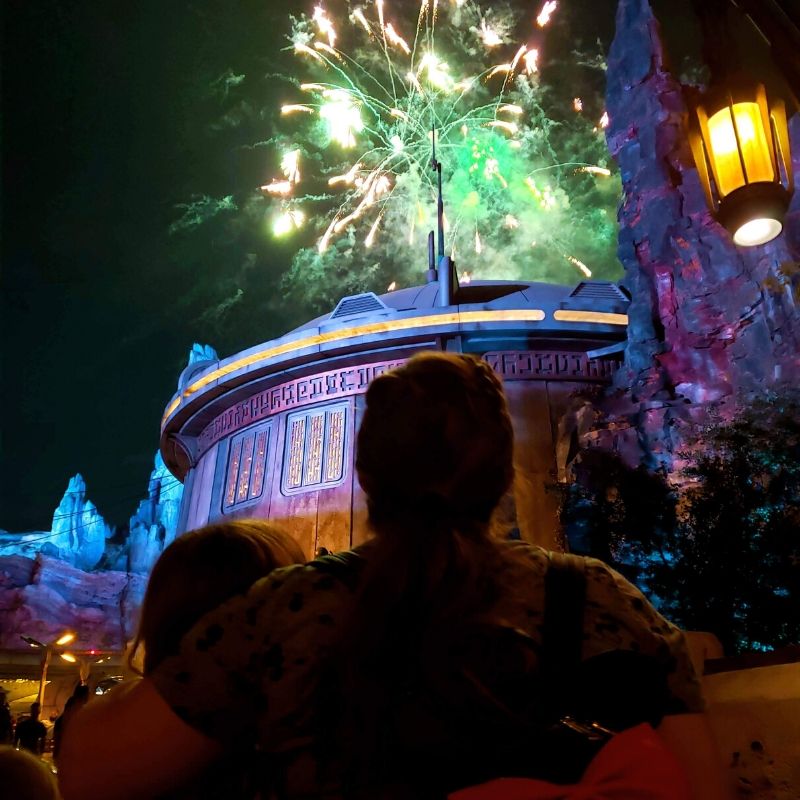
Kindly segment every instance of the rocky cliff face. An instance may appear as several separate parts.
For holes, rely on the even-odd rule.
[[[136,511],[130,518],[127,531],[117,535],[107,544],[101,566],[106,569],[126,571],[145,575],[149,573],[161,553],[174,539],[176,535],[183,489],[182,483],[171,474],[158,453],[155,458],[155,464],[148,483],[147,497],[140,502]]]
[[[17,534],[0,531],[0,648],[20,648],[20,633],[45,642],[51,641],[67,628],[78,633],[77,649],[121,649],[134,633],[148,574],[163,550],[176,536],[183,486],[168,470],[158,452],[147,488],[147,497],[140,502],[126,529],[118,530],[107,524],[87,495],[86,483],[79,473],[70,479],[66,492],[54,513],[51,530]],[[218,358],[212,347],[195,344],[190,351],[187,370],[191,372]]]
[[[607,106],[610,122],[607,132],[609,150],[620,166],[623,188],[620,218],[619,256],[625,269],[624,284],[632,294],[625,364],[616,377],[616,395],[606,402],[607,422],[584,433],[584,442],[618,449],[629,462],[670,465],[689,428],[713,407],[725,414],[737,401],[796,380],[799,376],[798,346],[800,316],[795,295],[793,262],[800,258],[800,191],[795,193],[783,234],[767,246],[739,249],[709,212],[688,145],[686,91],[667,68],[657,21],[647,0],[620,0],[616,35],[608,57]],[[800,165],[800,120],[796,116],[791,124],[796,182]]]
[[[156,457],[155,468],[151,474],[148,489],[148,497],[140,502],[137,510],[130,520],[128,543],[128,569],[132,572],[147,575],[162,551],[175,539],[183,489],[183,484],[171,474],[158,453]]]
[[[43,641],[51,641],[67,628],[78,632],[78,649],[122,649],[134,632],[148,574],[163,549],[175,538],[183,485],[169,473],[158,454],[148,485],[148,495],[131,518],[128,535],[114,543],[115,530],[106,523],[86,494],[86,485],[80,474],[73,477],[54,515],[52,530],[19,535],[0,533],[0,648],[19,649],[21,633]]]
[[[66,629],[78,632],[77,649],[121,650],[134,634],[147,576],[117,571],[86,572],[59,560],[40,554],[33,559],[22,556],[0,557],[0,648],[19,649],[21,633],[46,643],[52,641]]]

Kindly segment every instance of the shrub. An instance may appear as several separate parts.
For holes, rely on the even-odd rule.
[[[584,450],[575,467],[575,483],[565,489],[562,504],[562,522],[572,550],[604,559],[635,581],[667,617],[686,628],[714,631],[729,654],[752,650],[767,650],[797,642],[800,637],[800,395],[767,397],[744,408],[732,422],[715,421],[699,430],[682,456],[689,465],[670,476],[627,467],[614,453]]]

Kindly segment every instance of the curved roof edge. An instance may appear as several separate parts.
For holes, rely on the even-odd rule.
[[[185,419],[200,405],[225,393],[228,388],[307,362],[314,362],[343,352],[397,347],[423,337],[466,335],[484,332],[494,337],[523,332],[533,338],[560,338],[578,335],[617,339],[626,337],[628,296],[618,285],[610,282],[584,281],[573,287],[539,283],[503,281],[476,281],[458,288],[453,305],[439,305],[439,285],[435,282],[377,296],[369,293],[342,299],[334,310],[283,335],[215,362],[194,373],[172,398],[162,418],[162,432],[179,417]]]

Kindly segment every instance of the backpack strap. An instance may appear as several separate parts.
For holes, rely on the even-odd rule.
[[[583,559],[574,555],[551,552],[545,580],[545,604],[542,636],[541,674],[553,703],[553,710],[557,711],[561,698],[566,697],[569,690],[568,684],[581,661],[583,642],[583,623],[586,592],[586,579]]]
[[[358,584],[361,572],[365,564],[364,558],[357,551],[349,550],[325,555],[308,562],[307,566],[311,567],[324,574],[332,576],[347,586],[351,591],[355,590]]]

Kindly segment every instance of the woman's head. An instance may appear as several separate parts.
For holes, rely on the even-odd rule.
[[[165,549],[151,573],[141,611],[138,633],[130,657],[135,655],[139,645],[144,645],[144,672],[148,673],[165,658],[178,652],[181,639],[202,616],[235,595],[245,593],[255,581],[277,568],[302,563],[306,560],[300,547],[291,536],[261,520],[233,520],[210,525],[182,535]]]
[[[513,481],[513,432],[501,383],[488,365],[472,356],[425,353],[413,357],[405,366],[374,379],[366,395],[367,407],[358,437],[357,469],[360,482],[367,495],[371,520],[378,533],[420,515],[445,514],[457,527],[483,525]]]

